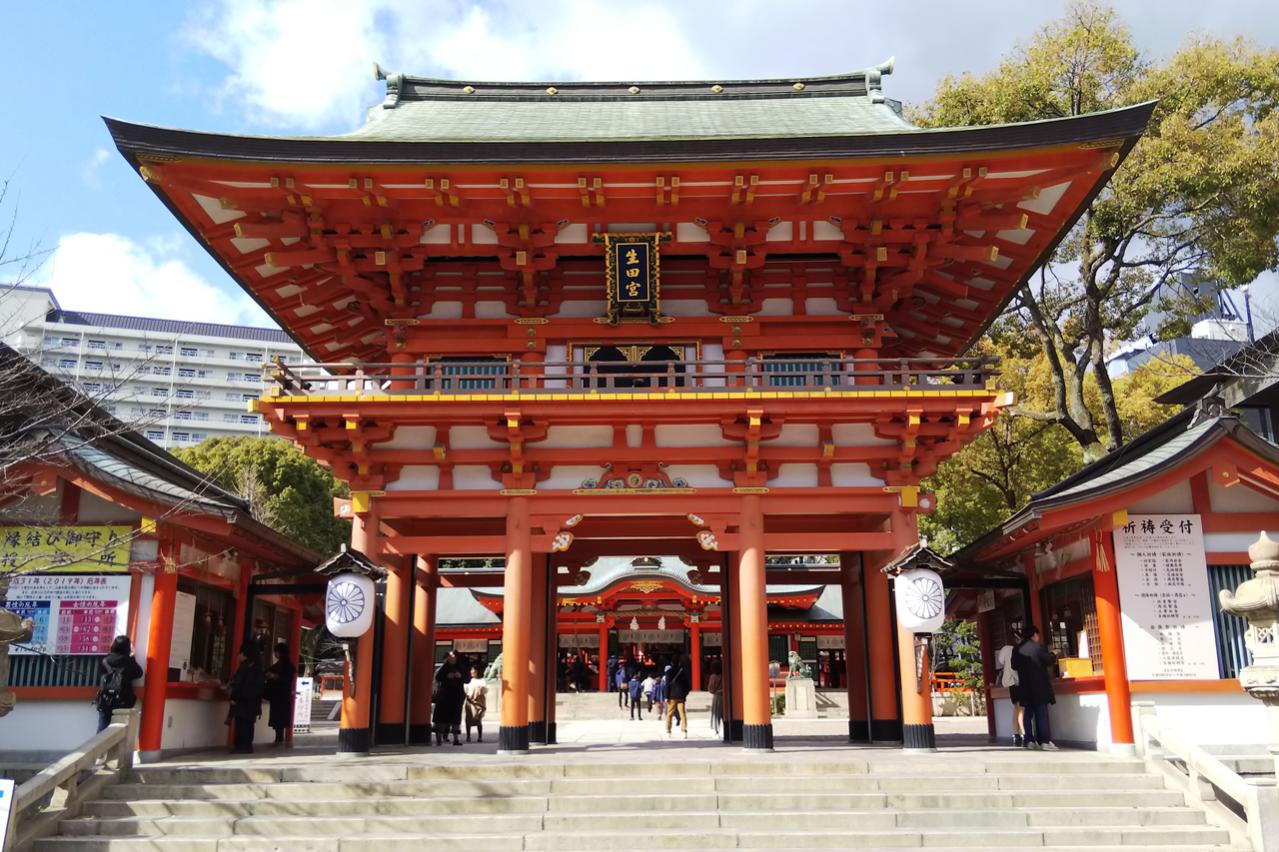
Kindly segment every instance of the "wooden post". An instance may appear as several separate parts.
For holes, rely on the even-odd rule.
[[[418,575],[414,592],[415,596],[413,626],[413,639],[414,647],[412,668],[409,737],[410,744],[426,744],[430,742],[431,728],[430,721],[434,671],[435,606],[437,593],[436,555],[421,555],[417,557]]]
[[[915,634],[898,625],[898,659],[902,712],[902,740],[904,749],[912,751],[933,751],[936,747],[933,721],[931,687],[931,667],[928,648],[924,645],[921,658],[917,664]],[[914,514],[903,511],[893,512],[891,519],[894,552],[901,553],[918,540],[917,521]]]
[[[352,756],[368,754],[372,743],[371,717],[374,645],[374,632],[371,628],[364,636],[349,640],[348,649],[354,668],[348,663],[344,669],[344,685],[338,742],[338,754]],[[378,547],[379,520],[375,506],[362,515],[357,514],[353,520],[350,547],[376,562],[379,558]]]
[[[410,597],[413,593],[409,557],[386,558],[388,572],[385,589],[383,648],[380,699],[374,737],[375,743],[396,745],[405,743],[404,706],[408,676],[407,659],[407,645],[409,638]]]
[[[528,721],[530,743],[546,744],[545,689],[545,670],[547,654],[547,637],[546,632],[547,608],[541,603],[545,600],[548,578],[547,561],[544,555],[535,556],[531,571],[532,585],[530,600],[530,630],[528,676],[529,691],[528,700]]]
[[[1112,752],[1127,755],[1135,754],[1130,691],[1123,640],[1118,584],[1112,534],[1108,531],[1101,531],[1093,536],[1093,583],[1104,678],[1109,714]]]
[[[743,747],[752,750],[771,750],[773,746],[769,684],[768,631],[764,537],[764,521],[760,496],[756,494],[743,495],[739,520],[740,561],[738,574],[739,600],[738,620],[741,624],[743,716]]]
[[[874,742],[900,742],[902,738],[901,722],[898,716],[896,695],[897,677],[893,662],[893,639],[891,605],[887,576],[880,570],[883,562],[869,564],[863,572],[867,634],[870,664],[869,681],[871,700],[870,738]]]
[[[867,742],[869,738],[867,679],[868,675],[864,668],[863,611],[861,596],[861,554],[850,552],[840,552],[841,588],[844,618],[844,647],[846,689],[849,705],[849,742]]]
[[[981,654],[983,673],[983,685],[989,741],[993,743],[997,741],[997,730],[992,695],[992,688],[995,675],[995,650],[992,645],[989,626],[990,618],[990,612],[980,612],[977,617],[979,647]]]
[[[609,691],[606,659],[607,661],[609,625],[605,622],[600,624],[598,636],[599,636],[599,661],[598,684],[599,690],[602,694]]]
[[[160,565],[155,576],[150,611],[143,698],[138,747],[140,762],[147,763],[157,761],[161,756],[170,651],[172,642],[174,608],[176,600],[178,578],[177,565],[177,544],[169,537],[160,542]]]
[[[690,646],[691,673],[693,688],[698,691],[703,690],[701,665],[700,626],[699,622],[690,622],[689,626]]]
[[[506,561],[504,575],[503,653],[501,723],[499,730],[499,754],[527,754],[529,745],[528,714],[529,633],[531,617],[532,560],[528,502],[527,497],[517,496],[510,499],[506,519]]]

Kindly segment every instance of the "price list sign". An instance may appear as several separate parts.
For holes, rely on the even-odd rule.
[[[1114,537],[1125,652],[1130,680],[1218,679],[1219,671],[1212,621],[1213,600],[1209,587],[1200,515],[1131,515],[1126,526],[1115,530]]]
[[[90,575],[45,574],[16,576],[11,579],[9,607],[24,617],[31,617],[37,625],[32,640],[23,647],[13,647],[10,652],[16,655],[38,653],[58,655],[101,655],[108,652],[113,637],[126,631],[131,578],[127,575]]]

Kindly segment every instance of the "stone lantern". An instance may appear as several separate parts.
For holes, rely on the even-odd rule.
[[[1269,750],[1279,770],[1279,542],[1269,539],[1263,531],[1259,538],[1248,550],[1254,577],[1243,582],[1235,591],[1220,590],[1219,597],[1223,612],[1244,617],[1248,623],[1245,641],[1253,662],[1240,671],[1239,678],[1242,687],[1253,697],[1261,701],[1267,708],[1269,720]]]

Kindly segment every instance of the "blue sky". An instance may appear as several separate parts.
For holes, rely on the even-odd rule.
[[[562,0],[472,3],[461,0],[311,0],[109,3],[55,0],[8,4],[0,37],[0,79],[8,80],[0,132],[0,176],[11,180],[5,223],[17,204],[17,232],[11,253],[35,242],[55,251],[32,281],[52,285],[64,307],[92,310],[262,324],[269,322],[178,225],[114,149],[99,116],[170,126],[244,134],[330,134],[352,129],[381,94],[371,74],[374,60],[391,70],[468,79],[661,79],[812,75],[857,69],[896,55],[897,71],[884,82],[888,95],[910,102],[926,99],[942,74],[989,70],[1006,51],[1062,11],[1061,2],[918,0],[902,4],[742,0],[729,4],[675,2]],[[1120,0],[1115,4],[1142,48],[1154,58],[1172,52],[1192,30],[1227,36],[1244,33],[1262,45],[1279,46],[1279,17],[1271,0],[1222,0],[1209,4],[1184,0]],[[1279,305],[1274,276],[1258,284],[1258,301]],[[631,49],[618,49],[622,33]]]

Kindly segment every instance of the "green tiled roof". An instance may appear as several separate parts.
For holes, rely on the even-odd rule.
[[[386,101],[370,110],[365,126],[340,138],[372,141],[505,142],[567,142],[851,136],[914,130],[900,115],[900,104],[885,99],[879,87],[880,76],[892,70],[887,64],[854,74],[810,79],[672,83],[470,83],[389,75]]]

